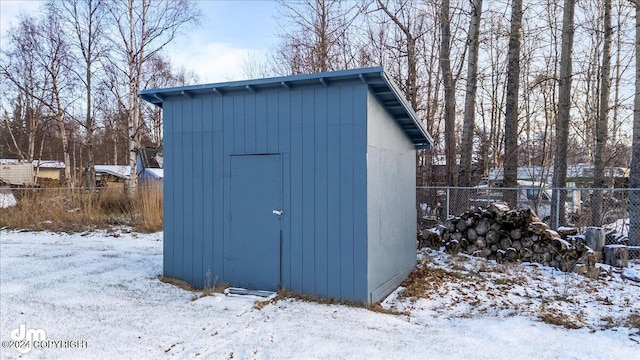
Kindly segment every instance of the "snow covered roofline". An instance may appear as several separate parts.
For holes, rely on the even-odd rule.
[[[34,168],[39,166],[41,168],[46,168],[65,169],[65,163],[60,161],[50,160],[40,160],[38,165],[38,160],[33,160],[32,165]],[[0,159],[0,164],[12,164],[29,163],[26,161],[22,161],[18,159]]]
[[[107,174],[115,176],[121,178],[129,178],[131,173],[131,166],[107,165],[96,165],[94,166],[96,173],[103,174]]]
[[[183,97],[190,98],[202,94],[215,94],[219,96],[252,93],[257,93],[263,90],[279,88],[292,89],[305,86],[316,85],[329,86],[333,83],[344,82],[360,82],[367,85],[379,100],[382,105],[394,119],[415,145],[416,149],[430,149],[433,145],[433,139],[423,127],[418,116],[408,103],[403,94],[387,74],[382,66],[366,68],[319,73],[240,81],[169,88],[143,90],[139,94],[143,100],[161,107],[163,102],[172,97]]]

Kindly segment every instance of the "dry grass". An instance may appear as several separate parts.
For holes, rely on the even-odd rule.
[[[449,271],[438,268],[429,267],[425,262],[416,268],[401,285],[405,288],[399,295],[399,297],[416,299],[419,298],[428,298],[430,293],[441,288],[444,284],[456,281],[462,281],[473,280],[473,275],[468,274],[457,271]]]
[[[151,232],[162,230],[162,189],[157,187],[141,188],[131,199],[125,195],[123,189],[108,188],[95,191],[91,191],[84,189],[26,189],[12,190],[18,202],[16,206],[0,210],[0,227],[16,229],[62,231],[71,232],[89,230],[100,228],[110,228],[114,226],[132,226],[136,231]]]
[[[179,279],[168,277],[160,276],[159,279],[161,282],[173,285],[187,291],[191,291],[192,292],[197,291],[197,289],[187,282]]]
[[[281,289],[273,298],[255,303],[254,308],[260,310],[270,304],[274,304],[282,300],[289,299],[293,299],[327,305],[339,305],[362,308],[375,312],[394,315],[410,315],[409,312],[401,312],[391,309],[387,309],[376,303],[370,304],[352,301],[341,300],[330,298],[324,298],[292,292],[284,289]]]
[[[160,276],[159,280],[164,283],[170,284],[184,290],[194,293],[191,300],[194,301],[199,299],[203,297],[210,296],[216,293],[223,293],[230,286],[226,283],[217,284],[213,287],[206,286],[204,289],[200,290],[196,288],[187,282],[179,279],[164,276]]]
[[[630,328],[635,328],[640,330],[640,314],[639,314],[633,313],[635,314],[631,314],[627,320],[626,325],[627,326]]]
[[[542,312],[538,317],[541,321],[545,323],[564,327],[568,329],[579,329],[583,327],[583,326],[578,319],[575,319],[570,316],[559,311],[552,310],[548,310]]]
[[[192,302],[203,297],[210,296],[211,296],[217,293],[222,294],[224,293],[227,288],[229,288],[229,284],[225,283],[221,283],[221,284],[216,285],[213,287],[205,287],[199,294],[195,294],[192,298]]]
[[[134,203],[134,207],[139,215],[139,218],[136,219],[136,226],[139,230],[144,231],[153,232],[162,230],[163,224],[163,197],[162,188],[156,187],[147,187],[149,188],[144,188],[138,193]]]

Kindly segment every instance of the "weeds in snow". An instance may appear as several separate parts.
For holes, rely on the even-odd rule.
[[[160,276],[159,279],[161,282],[173,285],[181,289],[194,293],[191,299],[193,301],[200,299],[200,298],[213,295],[215,293],[223,293],[229,286],[228,284],[224,283],[217,284],[212,287],[207,286],[206,285],[204,289],[200,290],[196,288],[187,282],[179,279],[168,277]]]
[[[371,304],[362,303],[358,302],[341,300],[329,298],[324,298],[292,292],[282,288],[275,297],[263,301],[259,301],[254,304],[254,309],[261,310],[266,306],[271,304],[275,304],[280,301],[284,300],[293,299],[302,301],[328,305],[339,305],[353,307],[363,308],[373,312],[375,312],[393,315],[403,315],[408,316],[411,314],[407,311],[402,311],[402,312],[386,308],[377,303]]]
[[[385,303],[392,307],[410,310],[414,308],[425,309],[446,317],[505,316],[519,315],[532,317],[546,323],[561,326],[569,329],[588,328],[592,330],[623,326],[633,328],[634,324],[640,330],[640,304],[629,296],[635,293],[635,286],[624,284],[622,280],[613,276],[603,280],[592,280],[573,273],[559,273],[555,269],[535,264],[496,264],[485,259],[455,256],[427,248],[425,253],[419,255],[420,263],[397,292],[397,298]],[[603,307],[608,310],[603,314]]]
[[[158,187],[140,187],[133,197],[127,197],[122,189],[109,188],[92,191],[85,189],[24,189],[12,190],[17,199],[17,206],[0,209],[0,227],[16,229],[62,231],[69,232],[89,230],[117,226],[132,226],[136,231],[149,232],[161,231],[163,224],[163,208],[162,189]]]

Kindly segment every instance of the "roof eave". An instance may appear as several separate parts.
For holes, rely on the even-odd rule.
[[[164,100],[169,96],[176,96],[183,95],[189,97],[196,93],[212,92],[220,96],[229,91],[238,91],[244,89],[250,92],[255,92],[265,88],[274,87],[283,87],[288,89],[294,86],[312,84],[314,80],[325,86],[334,81],[357,79],[366,84],[372,85],[376,83],[380,85],[386,85],[400,105],[402,109],[411,120],[412,126],[417,132],[412,130],[415,134],[411,135],[405,132],[414,144],[416,149],[431,149],[434,142],[431,136],[423,127],[419,118],[393,80],[388,76],[382,66],[367,68],[329,72],[249,80],[178,87],[169,88],[144,90],[139,92],[140,98],[161,108]],[[366,75],[374,75],[373,79]]]
[[[413,109],[404,96],[402,92],[384,70],[381,73],[381,75],[387,84],[411,119],[417,130],[419,130],[420,134],[426,141],[422,143],[414,141],[416,149],[423,150],[427,150],[433,147],[434,140],[430,135],[423,127],[420,121],[418,116]]]

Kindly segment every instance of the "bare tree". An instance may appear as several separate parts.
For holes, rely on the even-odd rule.
[[[65,121],[66,112],[65,96],[65,92],[70,91],[72,84],[68,70],[71,65],[69,62],[71,58],[69,50],[69,45],[65,38],[65,34],[60,21],[60,16],[55,7],[51,6],[47,6],[48,11],[40,24],[39,28],[42,38],[42,46],[41,50],[42,58],[42,65],[47,73],[51,83],[50,94],[50,101],[45,103],[52,113],[58,126],[63,152],[65,167],[65,180],[69,186],[73,186],[73,175],[71,171],[71,163],[69,143]]]
[[[143,84],[144,88],[158,88],[182,86],[192,83],[198,83],[198,77],[194,73],[183,68],[174,68],[169,59],[157,53],[154,57],[150,58],[145,65],[143,80]],[[161,111],[157,106],[143,108],[142,115],[145,120],[143,123],[145,124],[143,131],[148,143],[147,146],[159,147],[163,144],[162,121]]]
[[[400,1],[374,1],[374,7],[370,7],[363,20],[367,27],[361,58],[365,59],[364,65],[383,65],[404,93],[405,97],[423,120],[428,131],[437,138],[439,134],[441,88],[439,58],[440,33],[431,30],[439,24],[439,0],[432,0],[425,2],[410,0]],[[432,159],[437,149],[418,151],[416,157],[417,183],[421,185],[432,183],[434,177]]]
[[[417,75],[417,65],[418,61],[416,45],[417,38],[422,37],[422,32],[415,33],[411,27],[411,21],[417,19],[408,19],[407,16],[411,16],[410,12],[405,10],[405,6],[409,7],[409,3],[399,7],[395,12],[390,9],[388,4],[380,0],[377,0],[378,11],[382,11],[402,33],[404,37],[404,51],[406,54],[406,64],[407,72],[404,84],[404,88],[405,96],[414,109],[418,109]],[[401,18],[402,16],[405,21]]]
[[[282,28],[279,35],[282,41],[276,50],[273,67],[277,69],[276,73],[296,74],[314,72],[323,72],[343,69],[356,65],[357,55],[350,43],[350,28],[358,13],[358,4],[344,2],[337,0],[305,0],[294,2],[280,0],[278,4]]]
[[[141,105],[138,93],[141,89],[143,67],[146,62],[160,51],[170,42],[176,38],[183,27],[199,20],[200,14],[194,2],[189,0],[117,0],[109,3],[108,8],[114,23],[113,27],[114,53],[117,60],[113,62],[114,67],[125,80],[128,86],[126,105],[126,109],[128,116],[128,162],[131,169],[130,179],[125,183],[125,191],[130,195],[136,191],[137,185],[137,154],[140,143],[140,132],[141,128],[140,109]]]
[[[482,11],[482,0],[474,0],[471,4],[471,18],[467,40],[469,49],[467,67],[467,81],[464,110],[463,131],[460,145],[461,149],[460,164],[460,172],[458,180],[458,185],[462,187],[467,187],[471,185],[472,160],[473,148],[473,136],[475,125],[476,102],[479,44],[480,23]]]
[[[561,224],[566,222],[565,208],[566,196],[566,190],[559,190],[566,187],[567,167],[567,156],[568,140],[570,121],[570,107],[572,74],[572,60],[574,29],[574,20],[575,0],[565,0],[563,14],[562,39],[560,67],[558,114],[556,121],[556,133],[553,180],[553,186],[555,189],[552,196],[552,204],[559,206],[552,206],[551,213],[551,217],[556,228]]]
[[[101,0],[65,0],[60,3],[62,19],[69,24],[72,30],[72,43],[80,57],[83,65],[82,71],[74,71],[78,79],[84,87],[86,105],[84,120],[81,124],[86,132],[86,141],[89,171],[86,183],[91,187],[95,187],[94,148],[94,134],[96,130],[95,111],[93,100],[95,77],[99,60],[103,53],[102,45],[104,34],[103,30],[106,11],[105,2]]]
[[[479,87],[480,91],[478,102],[478,113],[479,117],[478,132],[480,139],[480,152],[483,156],[484,171],[488,176],[491,169],[502,165],[504,143],[504,115],[506,87],[506,64],[503,59],[507,57],[508,39],[502,34],[508,34],[508,20],[503,8],[501,12],[489,9],[485,14],[485,19],[484,23],[487,28],[482,39],[484,52],[487,61],[483,61],[480,65]]]
[[[12,72],[5,64],[1,67],[3,76],[28,96],[46,108],[56,122],[65,164],[65,180],[70,187],[74,184],[71,170],[69,142],[66,127],[67,107],[70,100],[68,96],[72,89],[73,84],[69,76],[70,58],[69,45],[65,37],[65,33],[60,21],[60,17],[55,6],[48,4],[44,15],[26,27],[26,39],[29,43],[28,51],[32,51],[29,60],[37,71],[43,74],[38,78],[32,78],[34,87],[29,87],[29,83],[24,82],[21,74]],[[33,154],[35,138],[29,143],[29,153]]]
[[[635,43],[636,56],[635,71],[635,86],[634,109],[632,141],[632,157],[630,169],[629,184],[630,189],[628,210],[630,223],[628,236],[631,245],[640,245],[640,1],[636,0],[630,0],[636,8],[635,19],[636,24]]]
[[[509,45],[507,65],[507,86],[505,116],[505,145],[504,168],[504,177],[503,186],[510,188],[517,188],[518,149],[518,104],[520,65],[520,52],[522,37],[522,0],[515,0],[512,2],[511,19],[511,28],[509,38]],[[504,191],[505,199],[511,207],[515,207],[517,203],[517,192],[513,191]]]
[[[451,48],[450,9],[450,0],[442,0],[440,23],[441,33],[440,63],[442,70],[442,78],[444,90],[444,111],[445,133],[445,153],[447,178],[446,182],[449,187],[456,183],[456,144],[455,121],[455,85],[451,68],[450,48]]]
[[[38,19],[31,16],[23,15],[20,19],[18,25],[10,29],[7,45],[2,53],[2,60],[0,64],[0,74],[7,86],[3,87],[6,95],[11,88],[15,89],[15,96],[12,102],[12,120],[10,125],[8,116],[3,116],[6,129],[19,157],[23,160],[32,162],[35,156],[36,136],[41,127],[43,112],[45,92],[49,82],[48,77],[36,59],[40,56],[40,44],[38,24]],[[23,145],[24,137],[27,137]]]
[[[596,145],[594,163],[594,181],[593,186],[600,189],[605,187],[604,180],[605,163],[604,154],[608,138],[608,125],[609,107],[610,85],[611,48],[612,40],[612,32],[611,17],[612,5],[611,0],[604,0],[604,41],[602,53],[602,67],[600,71],[600,91],[599,114],[598,120],[596,126]],[[591,220],[592,224],[597,226],[601,225],[602,219],[602,190],[595,190],[591,204]]]

